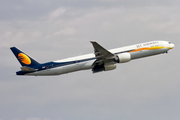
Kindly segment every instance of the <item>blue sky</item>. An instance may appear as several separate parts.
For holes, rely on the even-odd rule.
[[[180,119],[180,98],[179,63],[180,31],[179,1],[175,0],[169,1],[154,1],[110,0],[68,0],[64,1],[58,0],[41,0],[37,1],[33,0],[16,0],[12,1],[1,1],[0,8],[0,52],[1,56],[0,63],[1,67],[0,78],[0,120],[93,120],[107,120],[111,119],[134,120],[144,119],[148,120],[157,119],[169,120],[171,119],[175,120]],[[74,56],[93,52],[93,48],[90,42],[92,40],[96,41],[108,49],[144,42],[155,40],[165,40],[170,41],[175,44],[175,48],[167,54],[141,59],[118,65],[116,70],[96,74],[92,74],[91,70],[83,71],[52,77],[33,77],[15,76],[15,72],[20,70],[20,65],[11,52],[9,47],[15,46],[42,63]]]

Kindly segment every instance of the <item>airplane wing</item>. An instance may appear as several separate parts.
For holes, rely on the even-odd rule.
[[[103,66],[107,64],[114,64],[114,60],[116,56],[114,56],[116,55],[112,53],[107,50],[97,43],[98,42],[91,41],[92,44],[94,48],[94,53],[96,57],[96,60],[93,64],[93,69],[92,69],[94,73],[95,71],[94,70],[99,67],[100,69],[100,66]]]
[[[114,57],[114,54],[113,54],[104,48],[96,42],[92,41],[90,42],[92,43],[94,48],[94,52],[96,56],[96,58],[107,59],[105,58],[110,58]]]

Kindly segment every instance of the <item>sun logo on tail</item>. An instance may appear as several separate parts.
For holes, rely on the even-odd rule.
[[[19,53],[18,55],[18,59],[23,63],[27,65],[30,65],[31,63],[31,61],[29,57],[23,53]]]

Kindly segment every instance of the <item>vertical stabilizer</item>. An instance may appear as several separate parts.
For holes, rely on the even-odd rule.
[[[18,60],[21,65],[24,66],[31,67],[32,69],[35,65],[36,66],[40,64],[35,60],[20,50],[15,47],[12,47],[10,48],[12,52],[13,52],[15,56]]]

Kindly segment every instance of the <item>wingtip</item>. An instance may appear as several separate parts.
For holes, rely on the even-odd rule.
[[[96,43],[96,41],[89,41],[92,43]]]

